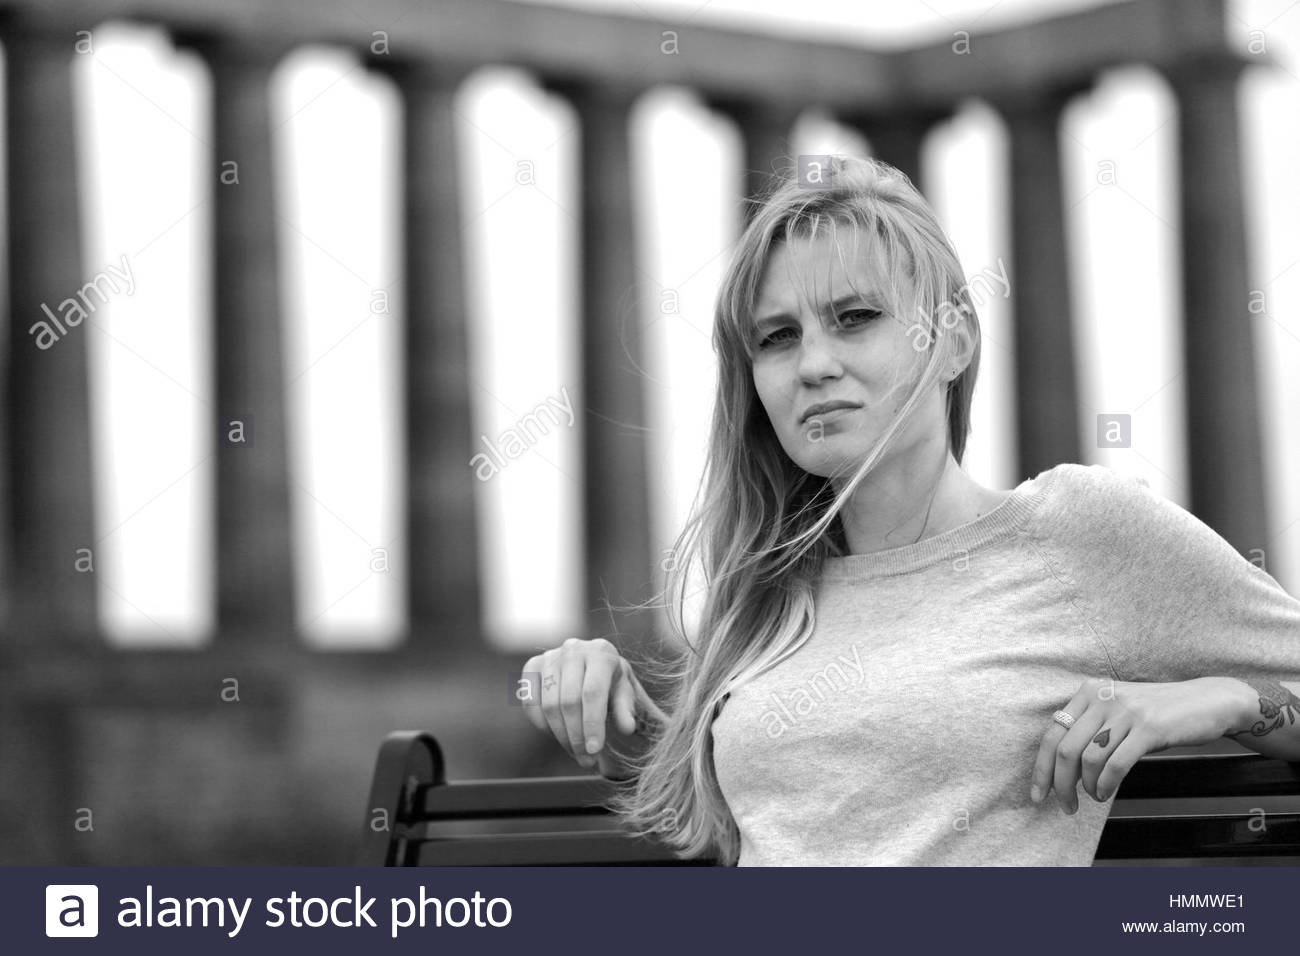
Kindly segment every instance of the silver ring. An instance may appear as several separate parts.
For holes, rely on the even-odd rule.
[[[1058,710],[1053,713],[1052,718],[1054,721],[1067,729],[1071,728],[1075,722],[1075,718],[1064,710]]]

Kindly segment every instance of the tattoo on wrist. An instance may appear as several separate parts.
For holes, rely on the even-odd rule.
[[[1235,737],[1249,733],[1253,736],[1263,736],[1280,727],[1295,723],[1300,713],[1300,698],[1279,682],[1270,678],[1236,678],[1249,686],[1258,693],[1261,718],[1253,723],[1249,729],[1229,733],[1224,736]]]

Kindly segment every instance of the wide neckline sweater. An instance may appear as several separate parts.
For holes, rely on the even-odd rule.
[[[967,524],[905,547],[827,560],[816,586],[814,633],[793,656],[734,690],[712,725],[713,757],[719,783],[741,835],[740,865],[1091,865],[1113,797],[1099,804],[1078,786],[1078,813],[1066,816],[1054,791],[1038,806],[1029,801],[1031,768],[1052,716],[1090,676],[1119,681],[1176,681],[1208,676],[1262,675],[1300,681],[1300,602],[1188,511],[1104,466],[1066,463],[1023,482],[997,507]]]

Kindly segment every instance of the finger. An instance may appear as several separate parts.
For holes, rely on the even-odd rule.
[[[560,707],[560,673],[559,669],[560,659],[558,650],[552,649],[544,654],[540,678],[542,687],[541,694],[543,715],[551,732],[561,747],[572,755],[567,743],[568,737]]]
[[[1138,760],[1152,751],[1149,744],[1140,732],[1130,731],[1112,753],[1099,777],[1097,785],[1098,799],[1103,802],[1112,798],[1118,790],[1123,780]]]
[[[636,712],[636,694],[633,684],[634,678],[631,673],[631,665],[624,659],[620,659],[612,692],[611,709],[616,728],[623,734],[628,735],[635,733],[637,729]]]
[[[1055,766],[1055,756],[1058,743],[1065,735],[1067,729],[1052,719],[1042,736],[1031,777],[1031,799],[1035,803],[1040,803],[1050,790]]]
[[[549,728],[541,707],[541,686],[540,673],[542,665],[540,656],[533,656],[523,666],[516,686],[517,692],[524,691],[526,681],[532,684],[527,687],[526,696],[518,698],[523,707],[526,718],[539,730],[544,731]]]
[[[1036,791],[1039,797],[1034,802],[1041,802],[1052,789],[1055,771],[1057,748],[1069,729],[1051,718],[1042,738],[1031,777],[1031,800]],[[1091,696],[1089,682],[1081,685],[1062,710],[1076,718],[1084,712]]]
[[[586,754],[583,727],[583,684],[586,665],[582,655],[577,653],[566,653],[561,657],[560,672],[560,689],[559,708],[562,716],[569,752],[584,766],[591,766],[595,763]]]
[[[1078,808],[1077,785],[1082,768],[1081,763],[1085,748],[1089,746],[1092,738],[1100,728],[1107,715],[1104,706],[1089,706],[1079,715],[1073,725],[1057,744],[1053,781],[1058,800],[1066,813],[1073,814]]]
[[[1109,715],[1087,744],[1082,757],[1082,771],[1081,782],[1085,791],[1090,797],[1100,802],[1097,789],[1100,776],[1112,755],[1129,733],[1132,725],[1118,713]]]
[[[582,716],[583,752],[594,755],[605,745],[605,727],[609,710],[610,687],[620,658],[609,654],[595,654],[587,659],[582,688]]]

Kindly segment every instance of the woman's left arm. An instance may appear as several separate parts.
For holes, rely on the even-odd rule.
[[[1032,776],[1030,797],[1037,803],[1052,789],[1067,813],[1078,809],[1077,783],[1097,801],[1112,798],[1130,769],[1144,756],[1174,747],[1207,745],[1226,736],[1263,756],[1300,762],[1300,601],[1197,517],[1135,481],[1098,465],[1065,469],[1071,507],[1061,509],[1043,536],[1045,555],[1059,564],[1088,615],[1087,621],[1108,662],[1111,679],[1087,679],[1063,708],[1059,723],[1044,716],[1044,730]]]
[[[1300,682],[1286,682],[1267,677],[1251,677],[1233,678],[1225,677],[1212,679],[1224,683],[1224,691],[1240,701],[1237,718],[1225,734],[1243,746],[1263,755],[1289,761],[1300,761]]]

